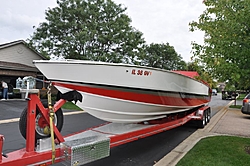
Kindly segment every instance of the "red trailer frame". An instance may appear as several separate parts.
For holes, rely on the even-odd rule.
[[[163,119],[151,121],[146,124],[139,124],[141,128],[134,130],[122,133],[105,133],[99,130],[99,126],[83,131],[83,132],[91,130],[91,131],[101,133],[108,136],[110,139],[110,148],[130,142],[153,135],[161,132],[175,128],[184,124],[191,120],[199,120],[204,125],[200,127],[202,127],[209,121],[211,112],[209,106],[203,106],[198,109],[187,112],[180,114],[174,114],[167,117]],[[0,166],[14,165],[27,165],[31,164],[40,165],[48,165],[52,164],[52,149],[44,152],[38,152],[34,149],[36,148],[35,141],[35,126],[36,108],[38,107],[45,120],[49,124],[48,108],[45,108],[41,102],[37,94],[29,94],[28,98],[27,123],[26,148],[11,152],[7,154],[7,158],[0,154]],[[53,127],[56,140],[54,141],[57,143],[63,143],[67,137],[63,137],[53,123]],[[61,99],[52,107],[55,113],[67,100]],[[57,147],[55,150],[55,162],[62,162],[60,151],[61,149]],[[0,134],[0,153],[3,149],[4,136]],[[100,126],[102,127],[113,123],[107,123]],[[73,136],[80,133],[80,132],[70,135]],[[204,112],[208,112],[206,117]]]

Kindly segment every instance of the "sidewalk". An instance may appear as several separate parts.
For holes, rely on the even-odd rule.
[[[155,166],[175,166],[179,161],[182,157],[184,157],[187,152],[192,149],[197,142],[203,138],[211,136],[222,135],[233,135],[245,137],[250,137],[250,132],[249,128],[250,124],[250,117],[241,113],[240,109],[232,109],[227,107],[232,104],[235,101],[231,101],[228,105],[221,110],[214,116],[211,119],[207,126],[203,129],[199,129],[195,132],[189,137],[180,144],[163,158],[154,165]]]

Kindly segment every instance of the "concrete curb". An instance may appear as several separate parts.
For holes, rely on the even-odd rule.
[[[229,106],[231,105],[233,101],[231,101],[231,102],[220,110],[216,115],[212,117],[210,121],[204,129],[199,129],[181,143],[174,149],[155,164],[153,165],[156,166],[174,166],[180,161],[182,157],[184,157],[186,153],[194,147],[196,143],[200,141],[202,138],[220,135],[223,135],[221,134],[211,132],[212,130],[221,118],[225,115],[227,111]]]

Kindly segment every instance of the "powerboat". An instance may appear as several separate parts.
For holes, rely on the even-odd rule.
[[[62,93],[66,93],[70,91],[75,90],[82,95],[82,102],[77,102],[76,105],[95,117],[109,122],[122,123],[138,123],[167,117],[169,114],[188,111],[188,110],[208,104],[211,99],[211,91],[208,85],[203,82],[193,78],[194,72],[170,71],[149,67],[126,64],[89,61],[79,60],[34,60],[33,63],[54,86]]]

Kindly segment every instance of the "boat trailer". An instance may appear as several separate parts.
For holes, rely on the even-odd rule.
[[[35,134],[36,116],[37,108],[44,118],[46,123],[50,124],[50,120],[49,113],[51,109],[44,107],[36,93],[29,93],[27,98],[28,102],[27,113],[26,146],[25,148],[11,152],[7,154],[3,154],[4,135],[0,135],[0,166],[19,165],[39,165],[43,166],[61,162],[65,165],[71,165],[73,166],[85,164],[102,158],[109,156],[111,148],[150,136],[168,130],[178,127],[192,120],[197,120],[199,127],[203,128],[210,120],[211,116],[211,111],[209,106],[202,106],[198,108],[181,113],[167,115],[166,118],[141,123],[133,124],[106,123],[102,125],[91,128],[78,133],[74,133],[69,136],[62,136],[53,122],[52,125],[53,132],[52,137],[40,139],[36,140]],[[67,100],[61,99],[53,105],[52,111],[56,112]]]

